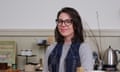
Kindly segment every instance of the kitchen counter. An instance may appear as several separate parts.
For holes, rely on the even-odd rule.
[[[120,72],[120,71],[88,71],[91,72]]]

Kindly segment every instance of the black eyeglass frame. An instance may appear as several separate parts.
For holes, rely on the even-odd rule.
[[[63,24],[63,23],[67,26],[71,25],[73,22],[73,20],[71,19],[61,20],[63,19],[57,19],[55,20],[57,25],[60,26],[64,25]]]

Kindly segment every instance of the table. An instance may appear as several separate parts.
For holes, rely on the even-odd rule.
[[[20,72],[22,71],[15,69],[9,68],[5,70],[0,70],[0,72]]]

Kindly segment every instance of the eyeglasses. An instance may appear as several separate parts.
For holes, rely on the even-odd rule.
[[[56,23],[58,26],[62,26],[63,22],[65,26],[68,26],[72,24],[72,19],[68,19],[64,20],[60,19],[56,19]]]

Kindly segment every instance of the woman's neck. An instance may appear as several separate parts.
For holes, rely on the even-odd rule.
[[[71,38],[65,38],[65,42],[63,43],[67,44],[71,44],[72,40],[71,42]]]

